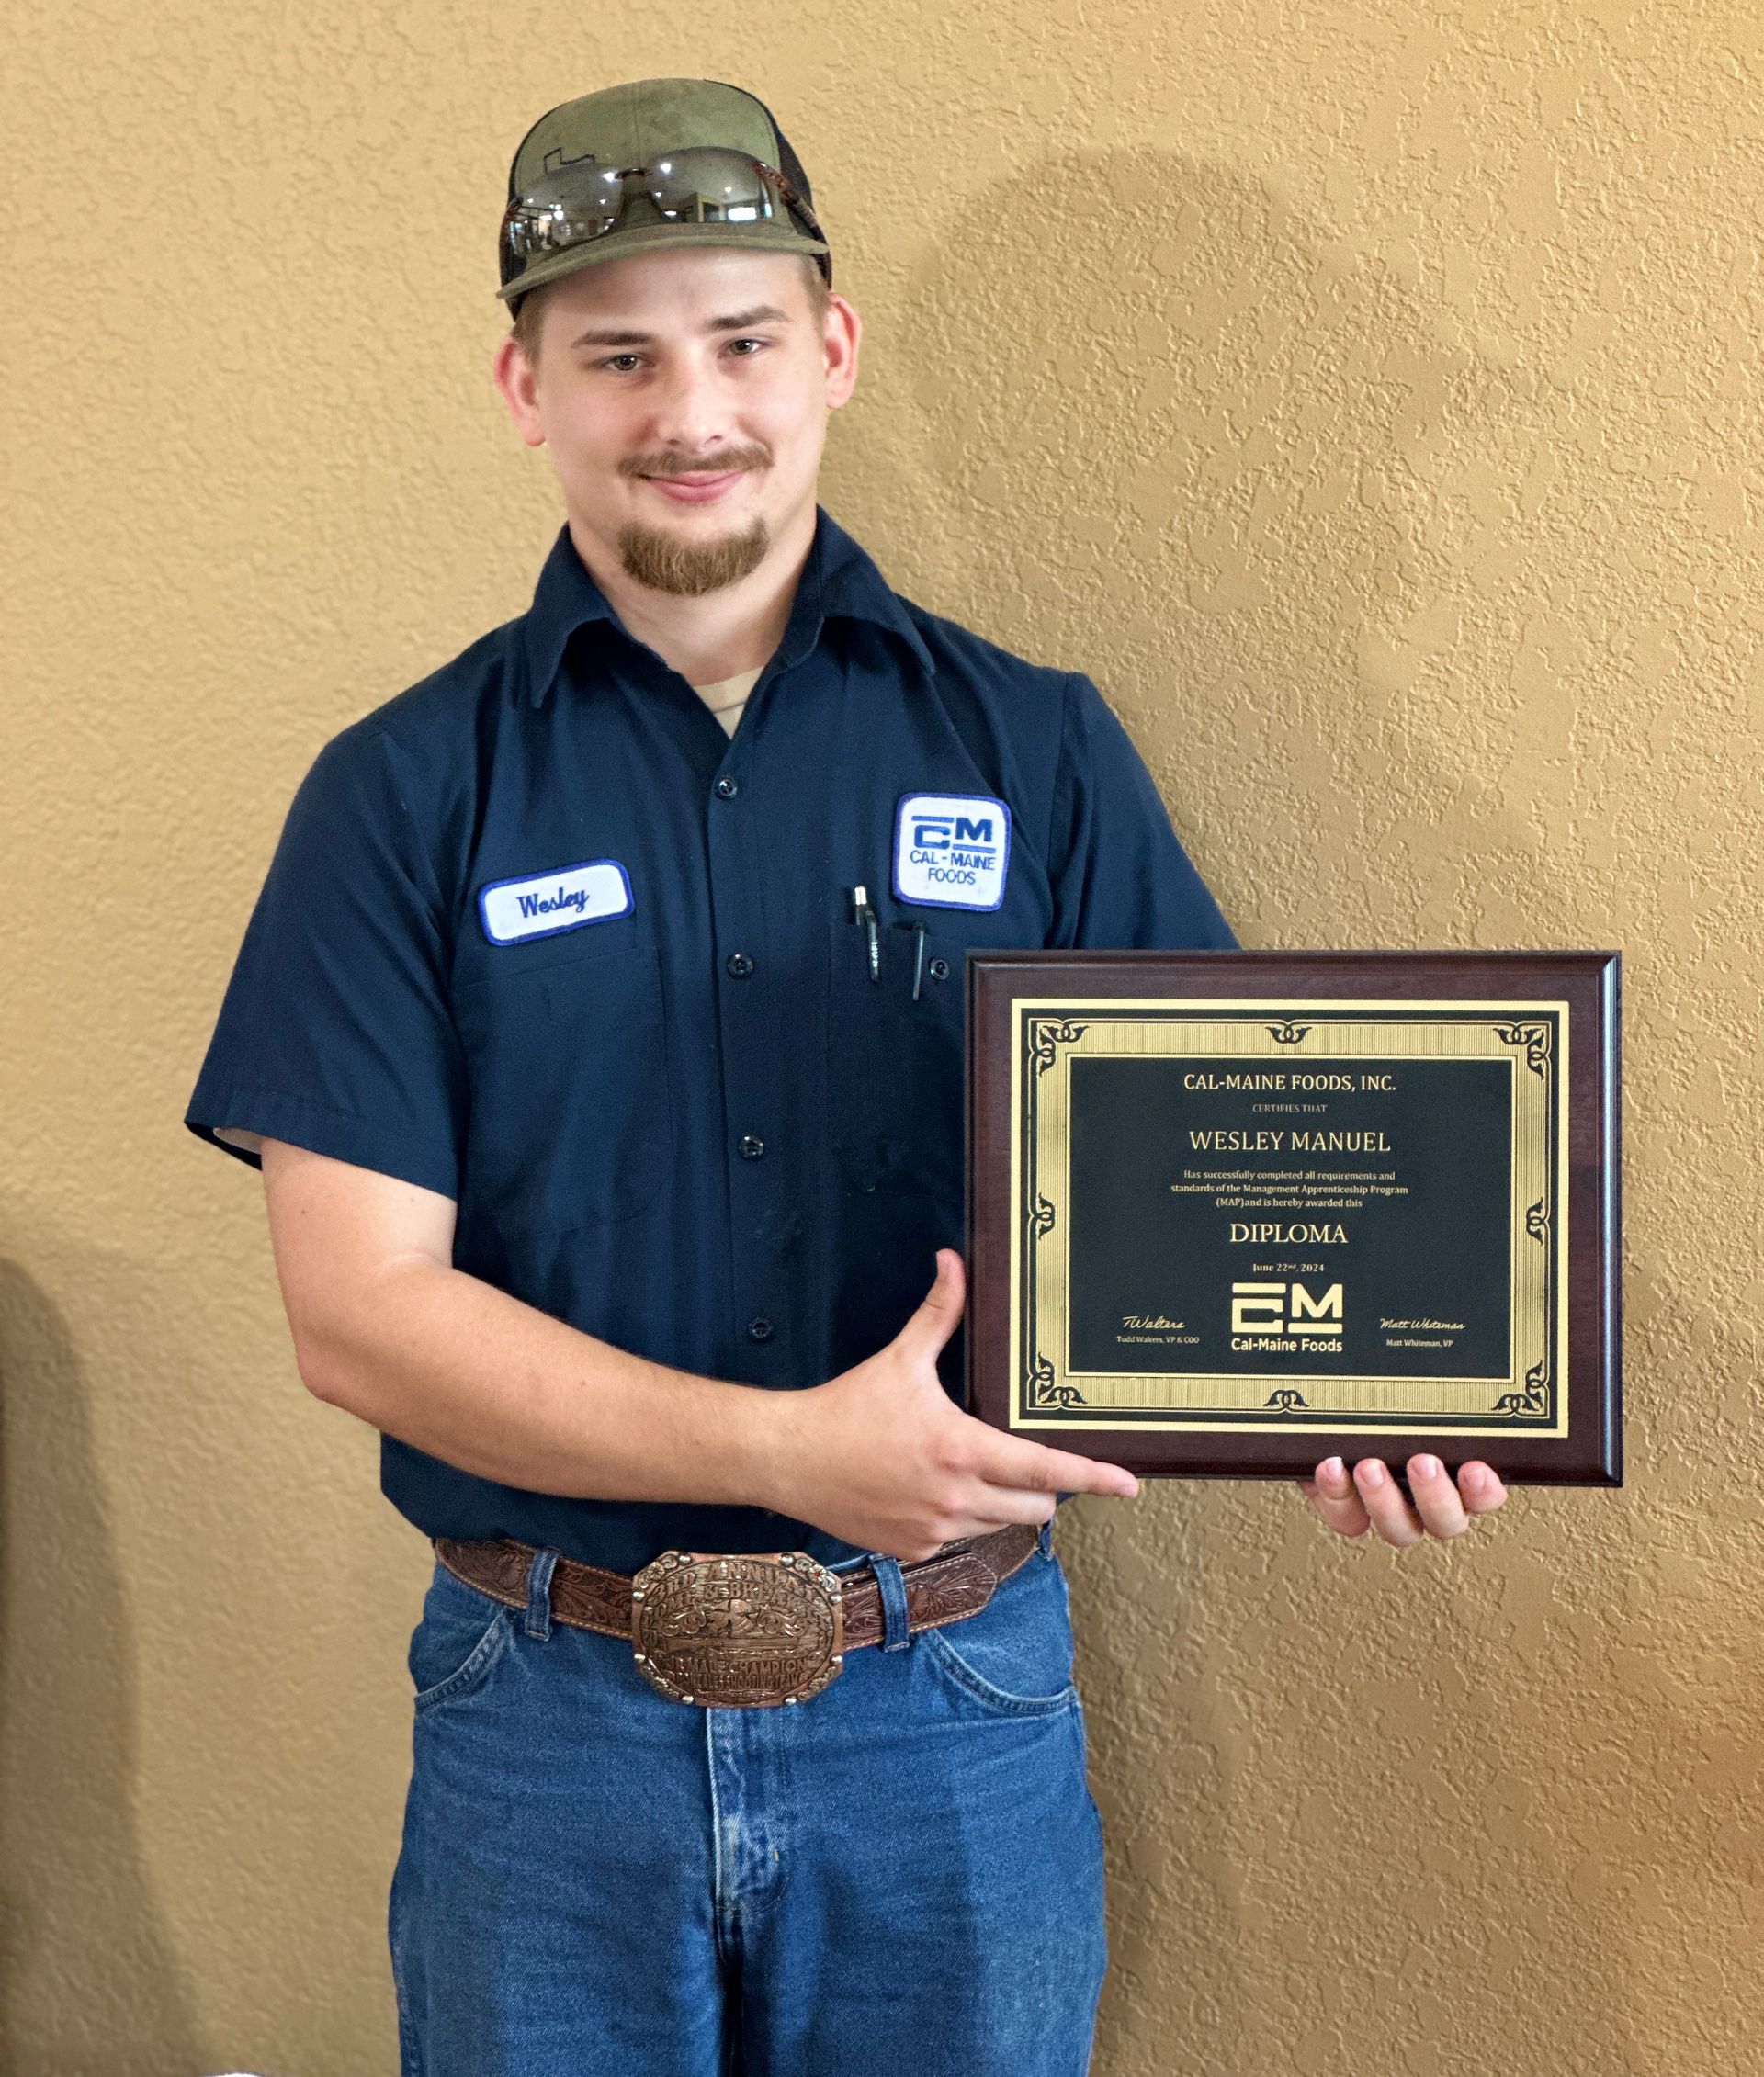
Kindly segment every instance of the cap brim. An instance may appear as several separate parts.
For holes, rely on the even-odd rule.
[[[769,224],[701,223],[677,224],[655,223],[613,231],[568,249],[527,268],[522,275],[495,292],[504,302],[586,266],[639,252],[691,246],[714,246],[813,255],[827,254],[829,246],[791,228]]]

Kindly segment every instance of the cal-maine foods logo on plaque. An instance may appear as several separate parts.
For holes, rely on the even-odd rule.
[[[1270,1353],[1289,1353],[1340,1346],[1344,1322],[1343,1283],[1336,1281],[1315,1292],[1302,1281],[1238,1281],[1231,1283],[1230,1347],[1235,1351],[1251,1349]],[[1270,1233],[1284,1230],[1269,1225]]]

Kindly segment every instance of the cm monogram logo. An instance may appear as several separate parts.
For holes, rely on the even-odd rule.
[[[1301,1282],[1238,1281],[1232,1284],[1231,1330],[1234,1336],[1291,1336],[1339,1340],[1344,1325],[1343,1285],[1338,1281],[1317,1297]]]

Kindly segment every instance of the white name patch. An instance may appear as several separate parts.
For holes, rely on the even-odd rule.
[[[492,943],[502,945],[569,930],[628,913],[633,906],[630,884],[623,864],[608,858],[560,868],[549,873],[492,884],[480,890],[479,902],[484,933]]]
[[[894,894],[903,902],[991,910],[1002,903],[1010,847],[1011,812],[1003,800],[980,796],[916,793],[902,796],[898,806],[894,853]]]

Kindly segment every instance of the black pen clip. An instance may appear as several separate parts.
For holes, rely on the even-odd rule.
[[[922,922],[904,920],[896,921],[891,927],[894,931],[901,932],[910,931],[914,937],[912,974],[911,1000],[915,1002],[921,1001],[922,981],[925,966],[926,928]]]

